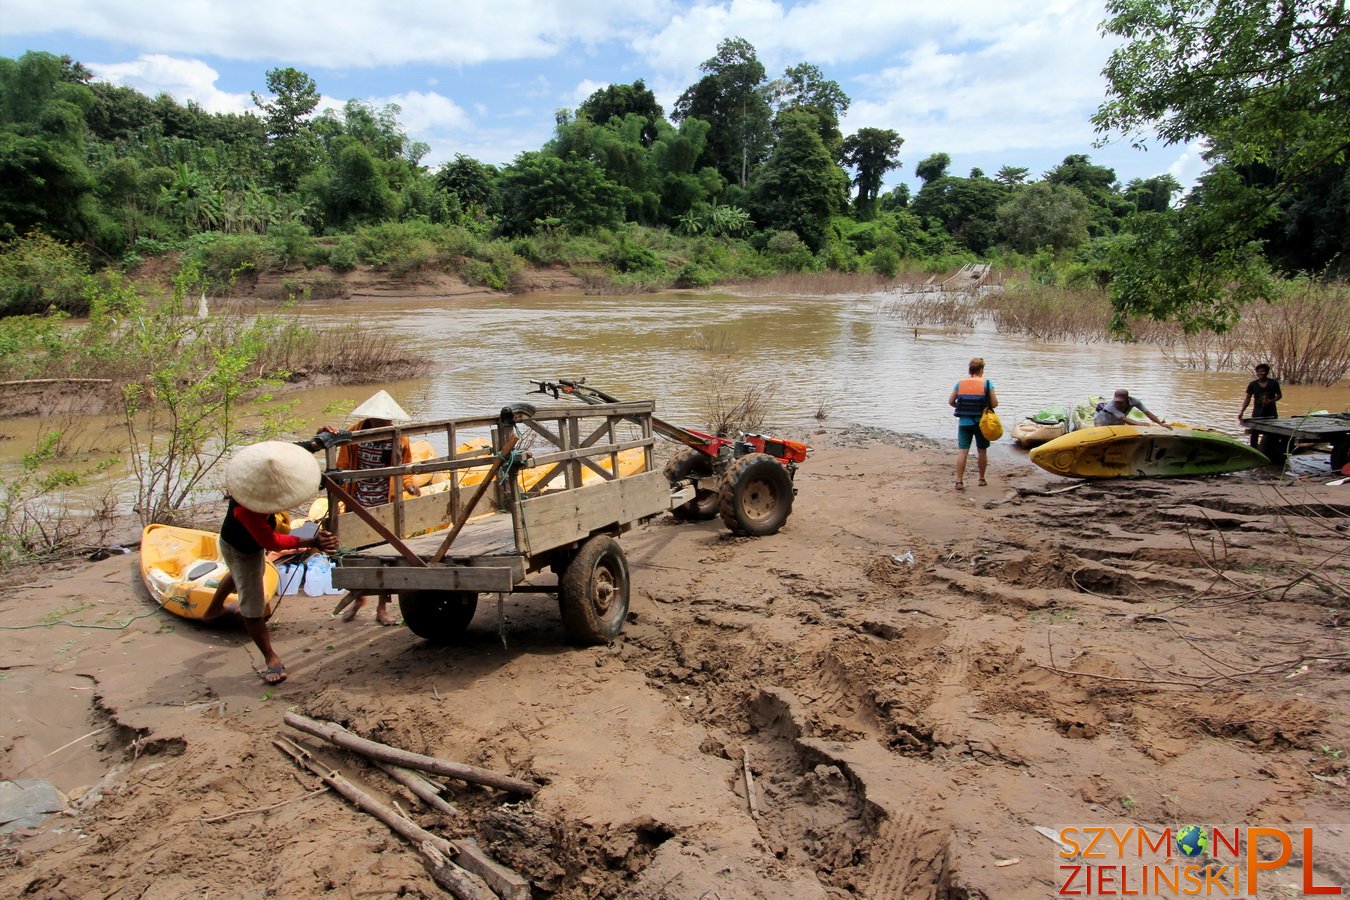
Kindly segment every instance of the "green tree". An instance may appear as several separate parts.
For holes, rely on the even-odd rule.
[[[856,205],[861,219],[866,220],[875,216],[876,201],[885,173],[901,166],[898,155],[904,139],[891,129],[862,128],[843,142],[843,163],[857,171],[852,183],[858,188]]]
[[[1009,196],[1012,189],[989,178],[961,178],[943,174],[926,181],[912,202],[909,210],[926,222],[935,221],[950,235],[971,251],[982,254],[988,251],[998,239],[997,209]]]
[[[269,391],[279,385],[287,373],[260,374],[259,359],[279,331],[279,320],[273,316],[228,322],[185,314],[186,300],[200,286],[190,267],[176,279],[174,299],[149,310],[140,299],[125,314],[127,334],[142,358],[154,361],[143,379],[124,384],[122,400],[123,423],[129,442],[128,459],[137,487],[136,508],[143,523],[173,521],[180,509],[196,500],[206,487],[208,476],[238,445],[270,437],[291,424],[275,415],[258,416],[271,399]],[[271,423],[258,434],[256,421]]]
[[[457,154],[451,162],[445,164],[437,171],[435,178],[441,189],[455,196],[466,214],[477,216],[484,215],[494,209],[494,185],[497,175],[496,168],[463,154]]]
[[[1177,215],[1136,229],[1131,244],[1140,259],[1170,267],[1166,273],[1132,273],[1113,282],[1113,299],[1118,315],[1144,314],[1177,319],[1190,326],[1231,324],[1245,298],[1270,296],[1265,275],[1252,256],[1253,242],[1278,216],[1282,200],[1313,183],[1327,168],[1344,164],[1350,145],[1350,29],[1346,28],[1345,4],[1339,0],[1109,0],[1103,30],[1126,41],[1112,53],[1105,70],[1109,93],[1093,120],[1103,135],[1124,134],[1140,146],[1156,139],[1168,144],[1206,139],[1212,169]],[[1268,180],[1252,180],[1250,166],[1264,166],[1274,175]],[[1162,247],[1144,246],[1151,240],[1172,242]]]
[[[288,67],[268,70],[266,78],[270,99],[265,99],[256,92],[252,93],[253,102],[262,111],[269,142],[268,155],[273,183],[280,190],[290,192],[297,188],[302,177],[309,173],[317,165],[319,144],[309,119],[321,98],[314,80],[304,72]]]
[[[1043,247],[1061,250],[1077,247],[1088,240],[1088,224],[1091,213],[1087,198],[1079,191],[1062,185],[1040,182],[1023,187],[997,209],[998,230],[1005,243],[1020,252],[1030,254]]]
[[[712,166],[700,166],[711,125],[704,120],[692,118],[681,121],[677,129],[664,122],[658,127],[658,136],[651,148],[652,164],[660,179],[661,205],[661,220],[669,225],[674,225],[696,207],[708,204],[724,192],[726,181]]]
[[[501,204],[500,230],[507,235],[530,234],[541,228],[563,227],[573,231],[584,232],[606,226],[613,227],[621,222],[627,191],[607,179],[599,168],[589,160],[575,158],[564,160],[547,153],[535,151],[520,154],[512,164],[501,171],[497,186]]]
[[[705,148],[705,159],[729,181],[745,187],[749,184],[752,172],[767,155],[771,139],[771,110],[763,88],[765,70],[752,44],[738,37],[725,39],[719,43],[716,55],[702,63],[700,68],[705,74],[698,82],[684,91],[676,103],[672,117],[678,122],[690,118],[704,119],[712,125]]]
[[[995,176],[995,180],[1005,185],[1012,186],[1023,184],[1030,173],[1028,167],[1017,167],[1006,165],[1001,167]]]
[[[1175,177],[1169,174],[1164,174],[1146,179],[1132,179],[1126,186],[1122,195],[1126,206],[1136,212],[1161,212],[1170,208],[1172,197],[1181,191],[1182,187]]]
[[[0,240],[39,228],[65,240],[105,244],[117,238],[106,231],[106,222],[97,201],[95,181],[86,161],[86,130],[84,115],[95,103],[93,92],[84,84],[66,79],[62,59],[48,53],[28,52],[17,60],[0,58]]]
[[[653,92],[647,88],[643,80],[639,79],[631,84],[612,84],[593,93],[578,107],[577,114],[584,115],[598,125],[604,125],[614,118],[622,119],[629,114],[639,115],[644,121],[641,136],[643,146],[649,146],[656,140],[658,124],[664,119],[664,111]]]
[[[915,168],[915,175],[925,182],[930,182],[945,176],[952,160],[948,154],[939,152],[931,155],[918,163]]]
[[[361,224],[372,224],[394,217],[396,199],[379,162],[365,143],[350,135],[344,135],[336,143],[333,149],[334,158],[326,193],[328,222],[347,230]]]
[[[817,118],[817,129],[827,150],[837,158],[842,149],[843,139],[838,123],[852,102],[836,81],[825,78],[823,72],[815,65],[804,62],[787,68],[783,77],[764,86],[764,92],[778,115],[788,111],[807,112]]]
[[[788,113],[781,116],[780,137],[772,155],[762,168],[751,189],[751,211],[765,230],[795,231],[814,253],[824,245],[830,218],[839,213],[847,202],[848,177],[834,161],[820,138],[814,117],[808,114]]]

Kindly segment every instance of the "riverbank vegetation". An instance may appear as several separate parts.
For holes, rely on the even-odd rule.
[[[1108,94],[1094,122],[1104,138],[1121,133],[1143,141],[1154,126],[1166,141],[1208,140],[1210,170],[1180,203],[1178,182],[1168,173],[1120,184],[1113,171],[1078,152],[1038,176],[1017,165],[955,174],[945,152],[908,162],[922,187],[882,190],[887,175],[903,166],[903,135],[878,127],[841,131],[851,100],[825,71],[807,60],[770,74],[746,39],[727,37],[668,111],[642,80],[602,87],[573,109],[559,110],[551,139],[500,167],[461,154],[434,167],[423,163],[430,149],[406,135],[396,106],[352,101],[320,113],[318,84],[294,67],[267,70],[250,113],[222,115],[98,80],[78,61],[39,51],[0,61],[0,243],[56,241],[81,249],[88,271],[134,271],[147,262],[197,266],[209,293],[248,292],[267,274],[261,293],[276,299],[342,296],[344,273],[361,266],[410,282],[444,272],[496,292],[526,289],[530,268],[559,267],[595,294],[702,287],[807,273],[949,272],[967,262],[1015,258],[1037,283],[1048,265],[1073,289],[1084,275],[1105,289],[1120,332],[1128,319],[1173,319],[1189,331],[1230,329],[1246,303],[1273,299],[1289,274],[1331,279],[1350,270],[1345,183],[1350,116],[1325,83],[1345,40],[1338,5],[1312,0],[1257,2],[1230,16],[1190,11],[1171,0],[1111,1],[1102,28],[1125,39],[1107,66]],[[51,253],[0,264],[0,314],[85,311],[78,267],[43,268]],[[1212,62],[1193,75],[1191,57]]]

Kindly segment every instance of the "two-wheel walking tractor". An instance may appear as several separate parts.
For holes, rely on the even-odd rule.
[[[650,424],[656,434],[684,445],[664,466],[664,474],[672,487],[694,486],[694,499],[672,508],[673,515],[684,520],[707,520],[719,515],[729,530],[738,535],[761,536],[776,533],[789,518],[795,495],[794,481],[798,464],[805,461],[810,449],[805,443],[756,434],[741,433],[734,439],[677,426],[653,416]],[[578,380],[559,379],[552,382],[535,382],[535,393],[571,397],[589,404],[618,403],[617,399]]]

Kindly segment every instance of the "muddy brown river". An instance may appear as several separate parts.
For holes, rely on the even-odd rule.
[[[472,298],[370,298],[305,304],[295,314],[316,325],[360,320],[372,333],[392,335],[435,360],[428,377],[397,383],[307,390],[297,412],[314,424],[342,419],[341,413],[381,387],[389,390],[416,419],[490,413],[509,401],[529,399],[530,379],[579,378],[621,399],[656,399],[658,416],[691,427],[706,428],[713,396],[733,397],[752,385],[768,388],[767,428],[800,433],[854,423],[954,442],[955,425],[946,398],[972,356],[983,356],[1000,398],[1005,427],[1053,402],[1071,406],[1088,396],[1126,387],[1161,417],[1241,433],[1235,418],[1251,373],[1182,371],[1154,345],[1045,343],[1000,333],[985,319],[973,330],[909,326],[892,314],[898,295],[804,297],[672,292],[631,296],[588,296],[566,292]],[[1319,409],[1350,410],[1350,381],[1331,386],[1284,386],[1283,416]],[[40,430],[69,423],[12,418],[1,425],[0,467],[9,478]],[[94,419],[81,424],[83,445],[106,448],[122,440],[116,423]],[[1004,439],[994,453],[1013,459],[1019,452]]]
[[[1153,345],[1038,343],[1017,335],[1000,335],[987,320],[971,331],[909,326],[889,314],[896,296],[752,297],[717,294],[666,293],[621,297],[546,294],[480,299],[345,302],[340,306],[310,306],[301,314],[317,322],[338,322],[357,315],[373,331],[397,335],[434,358],[440,370],[429,378],[387,386],[415,417],[480,414],[525,396],[529,379],[580,378],[621,399],[655,398],[659,417],[699,428],[707,423],[710,396],[761,384],[772,388],[768,421],[778,428],[799,428],[815,424],[817,410],[826,409],[825,426],[853,423],[949,439],[955,430],[947,397],[972,356],[985,356],[1006,424],[1056,401],[1071,406],[1088,396],[1126,386],[1160,416],[1238,432],[1236,417],[1250,373],[1181,371]],[[1330,387],[1285,387],[1282,415],[1316,409],[1350,410],[1350,382]],[[361,399],[370,391],[352,387],[318,393],[319,407],[341,398]]]

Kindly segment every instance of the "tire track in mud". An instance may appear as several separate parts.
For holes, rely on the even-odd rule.
[[[755,543],[737,540],[700,555],[701,569],[680,587],[691,603],[663,601],[658,605],[658,639],[644,638],[645,653],[629,660],[676,701],[695,685],[708,702],[684,705],[685,715],[710,732],[709,752],[734,760],[746,746],[761,797],[758,829],[774,856],[814,870],[822,884],[868,897],[940,897],[948,877],[950,826],[939,814],[935,793],[950,781],[933,755],[935,726],[946,728],[945,740],[960,741],[959,716],[938,714],[947,703],[964,710],[973,666],[970,619],[938,624],[909,622],[878,637],[867,634],[863,622],[878,603],[894,604],[895,594],[873,590],[854,599],[852,591],[788,569],[769,568],[776,586],[772,606],[754,610],[739,601],[706,601],[710,592],[724,588],[711,577],[715,566],[740,568],[757,563]],[[903,789],[884,779],[875,792],[849,762],[859,751],[874,769],[888,769],[887,758],[908,760]]]
[[[939,827],[912,807],[886,817],[869,847],[870,877],[866,883],[866,895],[878,898],[903,898],[937,897],[945,886],[948,863],[947,848],[949,833],[945,827]]]

